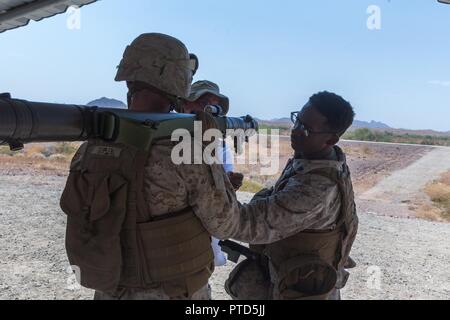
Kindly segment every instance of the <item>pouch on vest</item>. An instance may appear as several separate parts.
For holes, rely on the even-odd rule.
[[[201,222],[189,208],[183,212],[175,213],[165,219],[144,223],[137,224],[137,235],[139,251],[142,256],[141,262],[143,266],[142,270],[146,284],[162,283],[168,296],[176,296],[185,295],[189,297],[206,285],[214,269],[214,256],[211,247],[211,239]]]
[[[286,261],[281,264],[278,273],[278,282],[276,285],[281,299],[290,300],[326,300],[331,292],[333,291],[337,282],[337,273],[334,267],[318,257],[299,256]]]
[[[79,268],[80,272],[80,282],[82,286],[105,292],[114,292],[119,284],[121,276],[122,260],[121,238],[120,236],[126,216],[129,185],[128,179],[121,175],[117,167],[124,164],[117,160],[115,156],[120,154],[114,152],[124,151],[119,148],[115,148],[88,143],[80,148],[79,153],[75,158],[60,202],[61,207],[67,216],[66,248],[70,264]],[[109,150],[109,154],[92,154],[101,147],[105,152]]]
[[[270,300],[271,298],[272,284],[270,278],[268,267],[267,260],[261,260],[245,259],[236,266],[230,274],[225,283],[225,291],[231,296],[233,300]]]

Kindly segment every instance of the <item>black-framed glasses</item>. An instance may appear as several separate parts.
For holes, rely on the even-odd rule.
[[[312,134],[339,134],[335,132],[315,131],[311,130],[305,127],[305,125],[299,120],[299,116],[300,112],[292,112],[291,115],[291,120],[294,125],[294,126],[295,129],[299,129],[303,131],[306,137],[307,137]]]

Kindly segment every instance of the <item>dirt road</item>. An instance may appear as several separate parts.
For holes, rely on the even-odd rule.
[[[359,204],[364,211],[377,213],[382,215],[410,217],[415,215],[412,209],[411,204],[419,202],[424,202],[428,201],[422,190],[430,182],[439,178],[442,173],[450,170],[450,148],[446,147],[436,147],[420,159],[407,167],[397,171],[381,181],[375,186],[359,196]]]

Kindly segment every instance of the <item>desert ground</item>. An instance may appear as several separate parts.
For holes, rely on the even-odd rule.
[[[351,271],[351,277],[343,293],[343,299],[448,299],[450,295],[450,278],[448,270],[450,259],[450,224],[436,218],[429,221],[422,219],[423,204],[433,205],[422,190],[427,184],[450,169],[450,148],[354,142],[342,142],[341,147],[346,151],[354,182],[360,219],[360,230],[352,252],[352,257],[359,265]],[[79,287],[70,271],[64,248],[65,216],[59,207],[59,200],[68,173],[69,157],[63,154],[53,154],[54,150],[48,151],[51,146],[30,145],[25,154],[12,156],[6,152],[0,156],[0,299],[92,299],[93,291]],[[217,268],[211,280],[214,299],[229,299],[222,285],[235,264],[228,262],[227,266]],[[237,169],[262,185],[269,186],[275,182],[276,175],[263,178],[254,174],[256,167],[239,165]],[[290,156],[289,148],[285,144],[280,147],[280,171]],[[249,202],[253,194],[240,191],[237,195],[242,202]]]

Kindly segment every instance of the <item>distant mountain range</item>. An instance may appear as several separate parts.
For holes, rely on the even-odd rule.
[[[125,109],[127,108],[126,104],[121,101],[113,99],[105,98],[107,97],[102,97],[102,98],[92,101],[87,104],[89,106],[95,106],[103,108],[108,108]]]
[[[384,123],[375,121],[366,122],[366,121],[355,120],[352,126],[355,128],[360,128],[379,129],[392,129],[391,127]]]
[[[382,122],[374,121],[373,120],[369,122],[367,121],[355,120],[350,130],[365,128],[376,130],[385,130],[397,133],[406,134],[406,133],[410,134],[447,136],[450,135],[450,131],[448,132],[440,132],[432,130],[417,130],[399,129],[395,129],[386,124]],[[92,101],[87,104],[89,106],[96,106],[104,108],[111,108],[126,109],[127,107],[125,103],[119,100],[102,97],[102,98]],[[269,120],[263,120],[255,118],[261,124],[273,127],[287,128],[291,128],[292,123],[290,118],[280,118]]]
[[[398,134],[422,135],[441,136],[450,136],[450,131],[444,132],[433,130],[419,130],[403,129],[399,129],[393,128],[383,122],[371,121],[370,122],[366,121],[355,120],[352,126],[349,130],[353,130],[365,128],[377,131],[387,131]],[[267,120],[263,120],[257,119],[259,122],[261,124],[272,127],[287,128],[291,128],[292,123],[290,118],[279,118],[277,119]]]
[[[379,129],[392,129],[391,127],[384,123],[375,121],[371,121],[369,122],[365,121],[355,120],[352,127],[356,129],[360,128]],[[264,120],[258,120],[267,125],[276,126],[291,126],[291,119],[289,118],[278,118],[280,119]]]

